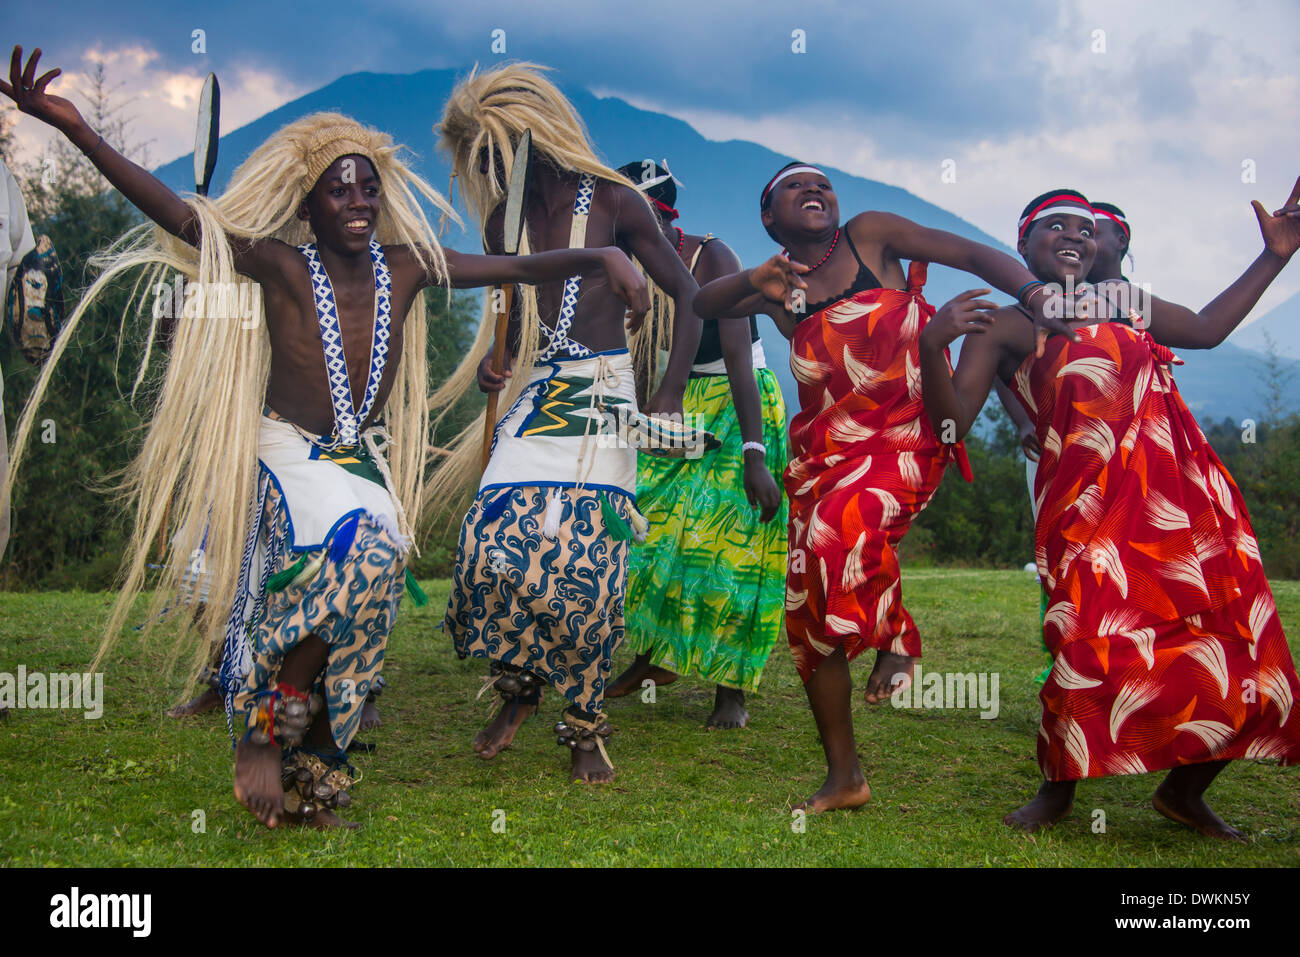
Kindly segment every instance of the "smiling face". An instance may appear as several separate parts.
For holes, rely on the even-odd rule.
[[[838,200],[827,177],[819,173],[797,172],[781,180],[772,188],[769,205],[761,213],[762,224],[774,238],[788,246],[801,240],[816,241],[839,225]]]
[[[308,194],[298,212],[298,218],[309,222],[318,244],[342,253],[354,254],[367,251],[378,221],[381,189],[379,178],[370,159],[357,155],[339,157],[328,167]]]
[[[1082,282],[1089,272],[1097,253],[1094,224],[1090,216],[1055,213],[1032,223],[1017,247],[1029,270],[1040,280],[1064,285],[1068,276],[1072,277],[1075,284]]]

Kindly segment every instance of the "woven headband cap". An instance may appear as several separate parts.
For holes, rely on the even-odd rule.
[[[343,156],[359,155],[369,159],[378,172],[378,164],[375,157],[384,144],[382,135],[373,133],[359,124],[338,124],[318,131],[307,148],[304,163],[305,171],[303,181],[304,192],[309,192],[334,161]]]

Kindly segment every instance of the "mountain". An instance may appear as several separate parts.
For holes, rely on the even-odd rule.
[[[670,116],[633,107],[619,98],[599,98],[581,88],[564,88],[586,123],[593,140],[611,167],[644,158],[666,158],[683,186],[678,195],[684,229],[712,233],[727,241],[746,265],[754,265],[778,251],[759,223],[758,198],[763,184],[792,157],[746,141],[715,142],[705,139],[688,124]],[[312,111],[337,110],[385,131],[416,153],[415,169],[444,191],[450,167],[436,146],[432,129],[459,74],[451,70],[430,70],[412,74],[354,73],[297,99],[222,137],[212,193],[223,190],[231,172],[253,149],[283,125]],[[1239,419],[1250,415],[1259,406],[1247,349],[1223,349],[1197,356],[1178,378],[1189,403]],[[982,231],[953,214],[902,189],[826,167],[833,180],[845,218],[864,209],[884,210],[1014,253]],[[769,361],[779,377],[791,413],[797,407],[797,391],[788,367],[788,346],[769,321],[760,324]],[[983,285],[979,280],[944,267],[932,266],[925,296],[936,307],[963,290]],[[156,170],[161,179],[177,190],[193,190],[192,156],[187,155]],[[445,242],[466,252],[482,250],[477,235],[450,227]]]
[[[1235,331],[1228,341],[1240,347],[1258,351],[1267,351],[1267,338],[1271,338],[1279,355],[1294,360],[1300,360],[1300,293],[1297,293],[1257,319]]]

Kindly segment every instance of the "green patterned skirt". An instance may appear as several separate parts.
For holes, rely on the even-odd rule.
[[[722,446],[698,459],[670,459],[643,454],[638,456],[637,504],[651,524],[648,541],[632,550],[625,610],[628,642],[638,654],[650,652],[652,663],[671,671],[750,692],[758,686],[766,661],[784,629],[788,505],[784,498],[776,518],[764,525],[746,499],[743,482],[743,440],[726,375],[691,379],[684,395],[684,411],[700,417],[694,422],[718,436]],[[783,402],[775,374],[766,368],[755,372],[761,400],[766,462],[780,488],[789,453]]]

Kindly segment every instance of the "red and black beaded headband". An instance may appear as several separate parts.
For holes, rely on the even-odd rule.
[[[1083,216],[1095,222],[1095,213],[1089,201],[1079,194],[1071,192],[1061,192],[1049,195],[1020,219],[1018,227],[1018,238],[1023,238],[1029,227],[1036,220],[1052,215],[1063,214]]]

